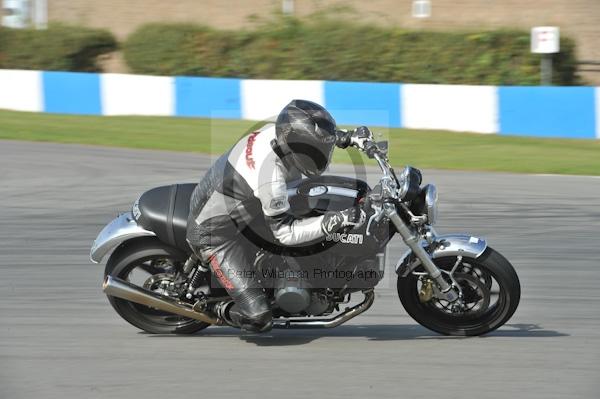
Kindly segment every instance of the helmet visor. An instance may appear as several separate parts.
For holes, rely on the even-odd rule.
[[[323,140],[318,140],[308,137],[295,137],[294,140],[289,140],[288,145],[292,153],[292,157],[295,165],[301,172],[307,176],[313,176],[322,174],[327,168],[330,162],[335,145],[335,136],[331,136]]]

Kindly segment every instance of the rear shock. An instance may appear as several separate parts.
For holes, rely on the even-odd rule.
[[[183,273],[188,274],[193,267],[195,266],[192,276],[190,280],[187,288],[187,292],[185,296],[188,299],[192,299],[194,296],[194,292],[201,284],[205,276],[209,271],[209,269],[201,263],[199,259],[195,255],[191,255],[188,259],[184,265],[183,269]]]

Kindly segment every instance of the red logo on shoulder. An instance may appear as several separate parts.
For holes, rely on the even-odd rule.
[[[245,157],[247,166],[251,169],[255,169],[255,162],[253,158],[253,146],[256,139],[256,136],[260,133],[258,132],[253,132],[248,138],[245,153]]]

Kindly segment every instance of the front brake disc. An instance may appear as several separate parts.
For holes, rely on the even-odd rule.
[[[469,309],[463,310],[463,313],[477,313],[486,310],[490,303],[490,291],[487,287],[487,285],[478,278],[471,274],[455,273],[453,277],[460,286],[463,294],[463,304]],[[478,309],[474,310],[477,306]]]

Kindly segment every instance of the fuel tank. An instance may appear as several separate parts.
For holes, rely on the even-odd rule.
[[[365,197],[370,189],[367,183],[361,180],[347,177],[335,176],[320,176],[302,180],[297,186],[288,188],[288,195],[292,213],[297,217],[305,217],[321,215],[328,211],[340,211],[359,204]],[[367,235],[367,223],[365,222],[361,227],[333,234],[326,237],[325,246],[328,253],[332,252],[339,256],[347,256],[357,258],[370,258],[386,244],[390,236],[388,225],[372,226],[371,234]]]

